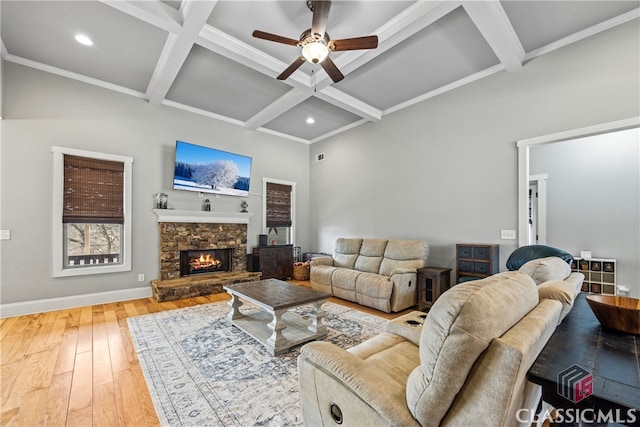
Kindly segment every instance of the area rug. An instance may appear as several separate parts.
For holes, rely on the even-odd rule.
[[[300,346],[295,347],[285,354],[275,357],[269,355],[262,345],[230,323],[226,317],[229,307],[226,301],[128,318],[129,329],[159,420],[163,426],[287,426],[302,425],[302,413],[299,402],[297,363]],[[327,314],[324,320],[329,332],[326,340],[344,348],[349,348],[377,334],[383,329],[384,319],[328,302],[323,307]],[[301,315],[311,310],[311,306],[304,306],[295,310]]]

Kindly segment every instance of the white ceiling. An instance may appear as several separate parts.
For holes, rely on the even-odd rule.
[[[0,0],[2,55],[4,59],[163,104],[227,121],[249,129],[267,132],[303,142],[314,142],[367,122],[383,120],[385,115],[499,71],[517,72],[530,59],[628,21],[640,18],[640,0],[501,1],[495,0],[472,1],[333,0],[326,30],[333,40],[375,34],[380,38],[377,50],[332,52],[331,57],[346,78],[335,85],[318,65],[305,64],[284,82],[275,79],[300,53],[298,48],[251,37],[252,31],[257,29],[295,39],[311,25],[311,14],[304,0],[274,1],[270,0],[96,1],[46,1]],[[87,34],[95,44],[89,48],[73,40],[76,33]],[[314,117],[315,124],[306,124],[307,117]]]

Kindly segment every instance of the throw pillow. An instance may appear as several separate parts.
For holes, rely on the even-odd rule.
[[[519,270],[529,275],[535,282],[538,285],[550,280],[565,280],[571,273],[571,268],[569,264],[560,258],[556,257],[547,257],[532,260],[524,264]]]

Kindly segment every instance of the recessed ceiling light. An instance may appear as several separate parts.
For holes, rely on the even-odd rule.
[[[82,34],[78,34],[74,37],[77,42],[86,46],[92,46],[93,44],[92,40],[87,36]]]
[[[315,119],[313,117],[309,117],[306,119],[306,123],[309,124],[313,124],[315,123]]]

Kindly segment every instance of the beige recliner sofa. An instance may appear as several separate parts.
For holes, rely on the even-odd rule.
[[[398,240],[347,238],[337,238],[333,257],[314,257],[311,262],[310,271],[310,281],[312,288],[366,306],[389,313],[403,310],[416,304],[417,300],[417,269],[425,266],[429,251],[427,242],[419,240]]]
[[[532,270],[507,272],[455,286],[440,296],[427,314],[415,311],[387,323],[384,332],[346,351],[328,342],[313,342],[302,347],[298,362],[301,403],[305,425],[341,425],[463,426],[480,425],[503,426],[528,425],[541,396],[540,387],[526,381],[526,373],[573,302],[580,288],[583,276],[567,273],[565,268],[556,262],[550,263],[560,267],[561,273],[546,274],[548,279],[539,286],[530,275]],[[540,280],[543,275],[537,267],[541,261],[537,260],[531,263]]]

